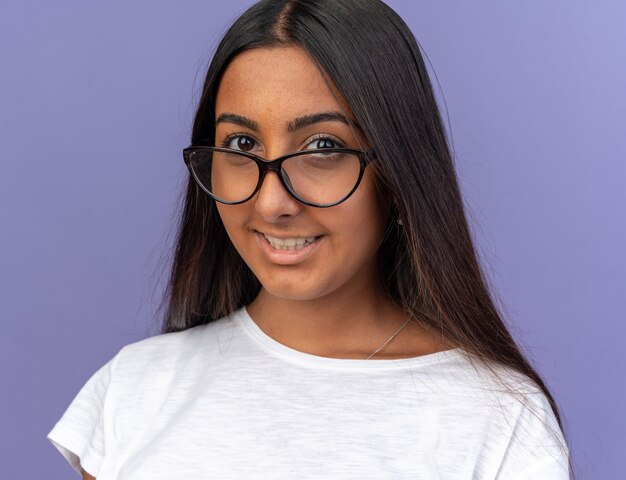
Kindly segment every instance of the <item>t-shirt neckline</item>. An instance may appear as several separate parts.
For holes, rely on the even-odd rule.
[[[457,348],[414,357],[410,357],[398,359],[349,359],[326,357],[316,355],[300,351],[287,346],[277,341],[264,332],[251,318],[245,306],[229,315],[243,326],[243,330],[250,336],[253,341],[275,356],[288,361],[304,366],[334,369],[376,370],[403,369],[409,367],[415,368],[442,362],[462,356],[461,348]]]

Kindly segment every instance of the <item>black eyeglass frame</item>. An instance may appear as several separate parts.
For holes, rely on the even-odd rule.
[[[227,148],[202,145],[191,145],[182,150],[185,164],[198,185],[213,199],[223,204],[232,205],[242,204],[251,199],[261,188],[265,175],[269,171],[275,172],[286,190],[298,201],[306,205],[319,208],[327,208],[340,204],[349,198],[358,187],[361,182],[366,166],[374,160],[375,156],[374,148],[367,151],[347,148],[329,148],[305,150],[293,152],[269,161],[257,155],[240,150]],[[330,204],[317,204],[304,199],[294,192],[289,183],[283,175],[282,164],[285,160],[298,156],[314,154],[317,153],[327,154],[332,153],[347,153],[356,155],[360,163],[360,169],[358,178],[353,188],[348,194],[338,201]],[[197,176],[191,164],[191,152],[199,150],[232,153],[242,155],[254,161],[259,169],[259,179],[254,191],[244,200],[232,202],[219,198],[206,189]]]

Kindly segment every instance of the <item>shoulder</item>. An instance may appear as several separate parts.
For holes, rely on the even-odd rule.
[[[133,373],[144,375],[151,372],[163,372],[169,369],[176,369],[180,364],[192,362],[200,356],[211,355],[218,348],[230,340],[233,332],[233,321],[231,317],[226,316],[217,320],[181,331],[156,335],[124,346],[118,353],[114,361],[112,377],[127,377]]]
[[[132,432],[146,428],[157,413],[167,405],[173,406],[182,404],[187,401],[191,392],[217,372],[228,371],[229,359],[237,357],[232,346],[236,346],[235,337],[234,320],[228,316],[206,324],[194,327],[182,331],[156,335],[125,346],[118,353],[112,361],[109,386],[107,394],[107,414],[116,420],[117,432],[121,437],[132,436]]]
[[[83,468],[90,472],[98,472],[110,445],[116,444],[125,449],[139,431],[144,431],[168,399],[184,401],[185,393],[199,383],[198,379],[206,375],[206,365],[219,364],[213,357],[220,351],[229,351],[225,346],[232,337],[232,320],[226,317],[210,323],[178,332],[153,336],[125,346],[114,356],[97,370],[85,383],[47,437],[80,474]]]
[[[483,360],[460,348],[444,352],[443,362],[434,362],[431,368],[425,372],[431,381],[432,392],[444,396],[443,400],[452,405],[457,404],[461,406],[467,403],[478,403],[484,406],[510,404],[514,404],[516,400],[527,395],[532,396],[538,394],[540,390],[536,383],[527,376],[511,368],[491,363],[487,366]]]
[[[451,367],[443,371],[441,381],[446,391],[450,392],[452,401],[458,402],[462,399],[470,400],[478,406],[492,413],[502,412],[503,421],[510,423],[521,415],[534,415],[542,417],[553,416],[552,407],[547,397],[535,381],[525,374],[507,366],[492,364],[486,365],[481,361],[470,354],[464,352],[448,365]]]
[[[534,381],[524,374],[505,366],[493,365],[489,367],[470,357],[465,358],[459,357],[459,361],[444,373],[444,380],[449,392],[447,411],[452,413],[457,423],[457,436],[463,432],[480,440],[482,447],[479,463],[493,473],[498,472],[497,478],[513,478],[528,466],[540,465],[544,468],[551,468],[566,475],[569,452],[563,433],[547,396]],[[568,478],[555,475],[555,478]]]
[[[462,349],[455,349],[455,355],[449,355],[445,364],[446,368],[437,370],[437,381],[446,391],[458,396],[490,404],[494,402],[498,404],[516,404],[521,399],[539,399],[544,396],[542,391],[536,383],[528,376],[510,367],[493,363],[487,364],[476,356],[469,353]]]

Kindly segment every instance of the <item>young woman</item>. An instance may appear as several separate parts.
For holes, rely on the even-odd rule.
[[[168,293],[162,334],[127,346],[91,377],[47,437],[86,479],[276,478],[569,479],[569,455],[557,406],[539,375],[523,357],[494,306],[476,258],[444,129],[417,42],[406,25],[388,6],[377,0],[273,0],[256,3],[229,28],[212,59],[194,122],[191,145],[183,151],[190,174]]]

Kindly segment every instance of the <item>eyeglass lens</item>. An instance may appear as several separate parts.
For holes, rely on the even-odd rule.
[[[360,173],[360,160],[356,154],[341,152],[329,152],[328,154],[316,153],[299,155],[286,159],[282,164],[282,175],[285,182],[296,195],[309,202],[322,205],[338,202],[348,195],[358,182]],[[191,165],[197,180],[216,197],[227,202],[240,202],[250,197],[258,184],[259,176],[259,168],[253,160],[246,156],[231,152],[222,152],[207,150],[194,150],[190,156]]]

